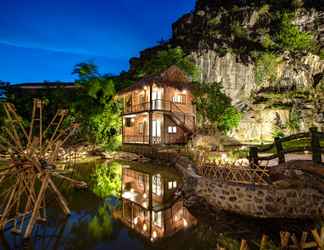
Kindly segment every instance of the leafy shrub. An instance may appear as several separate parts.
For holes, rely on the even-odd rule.
[[[249,35],[247,35],[247,31],[245,27],[244,27],[238,22],[234,22],[231,26],[231,30],[235,36],[235,37],[240,38],[245,38]]]
[[[241,118],[241,113],[233,106],[229,106],[231,107],[227,107],[221,118],[218,122],[218,125],[217,125],[220,130],[225,132],[226,133],[239,126]]]
[[[281,15],[280,30],[275,36],[275,39],[280,48],[295,52],[300,51],[304,51],[304,50],[308,51],[313,47],[314,43],[312,34],[307,32],[300,31],[298,27],[292,23],[291,17],[292,16],[287,13],[285,13]]]
[[[273,129],[272,134],[273,138],[277,138],[277,137],[281,138],[285,136],[285,134],[283,130],[283,129],[278,126],[275,126]]]
[[[292,108],[290,111],[289,115],[289,119],[285,125],[287,129],[288,129],[290,133],[297,133],[300,128],[301,116],[299,112]]]
[[[319,53],[320,59],[323,60],[324,60],[324,49],[322,48]]]
[[[212,26],[215,26],[221,23],[221,21],[219,17],[215,17],[213,18],[209,20],[208,19],[208,24]]]
[[[270,6],[267,4],[265,4],[261,6],[258,12],[258,16],[263,16],[261,15],[269,14]]]
[[[277,67],[280,62],[279,58],[273,53],[269,52],[265,53],[260,54],[256,60],[256,67],[255,76],[256,82],[259,86],[260,85],[266,81],[268,80],[273,81],[275,81],[277,76],[276,71]]]
[[[269,34],[265,34],[262,41],[262,46],[267,49],[269,49],[273,47],[274,43],[272,40],[271,36]]]
[[[241,115],[237,109],[231,104],[231,99],[223,92],[223,88],[221,83],[197,83],[197,89],[194,94],[195,96],[195,102],[199,118],[206,123],[206,121],[215,126],[222,131],[226,133],[239,125]]]
[[[142,67],[137,70],[142,73],[142,77],[144,75],[156,74],[159,73],[173,65],[177,66],[193,78],[195,78],[197,74],[197,69],[194,63],[189,60],[191,59],[188,58],[180,47],[175,47],[177,48],[170,48],[166,50],[162,50],[157,53],[156,55],[146,62],[145,63]]]

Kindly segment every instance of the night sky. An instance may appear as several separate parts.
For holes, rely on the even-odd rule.
[[[129,57],[137,56],[142,49],[156,45],[161,38],[168,39],[171,35],[171,24],[180,17],[194,8],[195,0],[93,0],[89,1],[83,0],[0,0],[0,80],[16,83],[38,81],[69,81],[75,78],[71,74],[74,65],[81,62],[88,61],[96,63],[101,73],[108,73],[117,74],[123,70],[127,70]]]

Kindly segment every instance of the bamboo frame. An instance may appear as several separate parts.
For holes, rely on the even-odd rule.
[[[67,114],[67,110],[59,110],[55,115],[47,127],[44,126],[44,102],[35,98],[33,105],[31,122],[29,128],[25,129],[22,123],[22,119],[17,114],[14,106],[9,103],[4,103],[4,107],[8,123],[8,127],[4,128],[5,136],[0,135],[0,149],[7,152],[11,158],[12,164],[7,168],[0,170],[0,184],[3,185],[14,179],[14,184],[9,187],[6,191],[0,194],[0,198],[4,201],[4,205],[0,210],[0,230],[4,230],[7,224],[13,224],[12,232],[22,234],[26,238],[31,237],[35,225],[39,220],[46,221],[46,196],[49,189],[53,192],[57,201],[65,215],[70,215],[71,212],[65,199],[54,182],[53,177],[59,178],[69,182],[73,185],[79,187],[85,187],[86,183],[76,181],[69,177],[63,176],[61,172],[48,167],[48,165],[55,165],[58,150],[61,148],[79,127],[76,123],[65,129],[60,129]],[[47,136],[51,128],[55,129],[52,135]],[[40,190],[35,187],[38,183],[42,184]],[[23,231],[25,222],[27,226]]]

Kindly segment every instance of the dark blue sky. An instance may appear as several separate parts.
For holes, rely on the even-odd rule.
[[[74,80],[71,74],[74,64],[85,61],[91,61],[97,64],[101,73],[118,73],[122,70],[128,70],[128,61],[130,57],[137,56],[140,50],[155,45],[161,38],[168,39],[171,35],[171,24],[187,12],[191,11],[194,7],[195,0],[64,0],[0,0],[0,80],[8,81],[13,83],[48,80],[53,81],[58,80],[65,81]]]

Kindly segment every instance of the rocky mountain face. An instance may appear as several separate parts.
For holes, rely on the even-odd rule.
[[[211,82],[222,82],[226,94],[232,98],[232,103],[242,111],[242,119],[240,127],[231,135],[240,141],[272,140],[274,134],[280,130],[289,133],[307,129],[312,126],[319,126],[324,132],[324,80],[323,76],[324,68],[323,52],[324,46],[324,14],[322,1],[301,0],[287,1],[287,11],[283,0],[280,6],[272,3],[277,1],[233,0],[198,0],[193,12],[186,14],[173,24],[173,34],[171,39],[165,44],[143,51],[140,58],[135,60],[145,60],[158,51],[169,46],[180,46],[196,64],[199,70],[198,81]],[[291,16],[291,23],[301,31],[308,32],[312,35],[313,43],[310,49],[288,49],[280,46],[278,24],[281,22],[279,16],[286,12]]]

